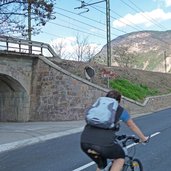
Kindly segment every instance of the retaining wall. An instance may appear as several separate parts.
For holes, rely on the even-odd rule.
[[[89,106],[97,97],[105,95],[110,89],[105,89],[101,87],[74,75],[70,73],[56,65],[52,62],[45,58],[40,56],[34,63],[31,96],[30,119],[31,121],[40,120],[46,121],[48,120],[52,121],[61,120],[79,120],[84,119],[84,112],[85,108]],[[137,114],[153,112],[162,108],[167,108],[171,107],[171,94],[167,95],[152,97],[146,99],[143,104],[137,102],[123,97],[122,101],[122,105],[127,108],[127,109],[132,115]]]

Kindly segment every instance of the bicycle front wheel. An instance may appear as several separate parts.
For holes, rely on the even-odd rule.
[[[141,161],[140,160],[135,158],[135,159],[132,160],[130,164],[127,168],[126,171],[143,171],[143,167]]]

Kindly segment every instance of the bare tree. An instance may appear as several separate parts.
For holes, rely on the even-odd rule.
[[[65,58],[66,58],[65,46],[66,46],[64,41],[61,39],[60,41],[54,44],[52,44],[52,46],[56,53],[59,57],[64,59]]]
[[[87,44],[86,49],[84,61],[85,60],[90,62],[91,60],[95,55],[97,51],[97,46],[95,46],[92,44]]]
[[[135,53],[131,52],[129,52],[129,47],[127,46],[116,46],[112,48],[112,56],[115,58],[113,58],[115,63],[116,62],[117,62],[119,66],[125,68],[129,68],[133,67],[135,60],[136,62],[135,57],[136,56]]]
[[[90,61],[93,56],[94,56],[97,51],[98,47],[96,44],[92,44],[88,43],[88,37],[82,37],[77,34],[76,37],[72,37],[67,39],[68,38],[58,38],[58,39],[51,42],[51,44],[56,53],[60,58],[65,59],[80,61]]]
[[[82,61],[86,53],[86,48],[88,44],[88,37],[86,37],[82,39],[79,35],[80,34],[77,34],[76,39],[75,50],[75,54],[77,58],[77,61]]]
[[[8,35],[16,33],[22,36],[28,36],[29,30],[33,35],[41,33],[40,32],[42,27],[43,26],[50,20],[55,19],[53,9],[55,1],[55,0],[5,0],[1,0],[0,3],[0,23],[1,25],[0,30],[0,34],[3,35]],[[30,31],[28,26],[30,22],[31,26],[30,24]]]
[[[88,38],[89,37],[85,37],[83,38],[77,34],[76,39],[76,40],[73,45],[74,49],[73,55],[72,55],[73,57],[76,56],[76,60],[79,61],[91,61],[92,57],[97,53],[98,46],[95,44],[89,43]]]

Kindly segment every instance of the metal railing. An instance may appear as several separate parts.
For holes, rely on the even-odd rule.
[[[13,37],[0,36],[0,51],[14,52],[22,53],[22,54],[24,53],[32,55],[40,55],[48,57],[55,57],[59,58],[55,52],[51,47],[50,45],[45,43],[34,41],[30,41],[22,39],[13,38]]]

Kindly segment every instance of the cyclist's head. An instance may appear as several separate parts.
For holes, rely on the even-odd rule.
[[[108,92],[106,96],[107,97],[113,98],[116,99],[120,104],[121,98],[121,93],[115,90],[112,90]]]

